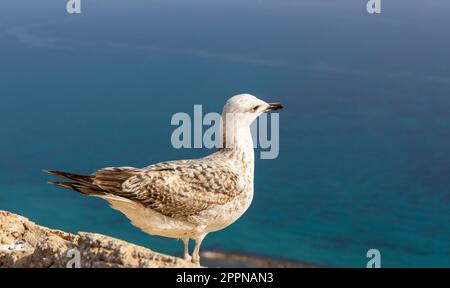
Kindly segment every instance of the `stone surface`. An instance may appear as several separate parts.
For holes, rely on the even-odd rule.
[[[162,268],[177,267],[199,267],[180,258],[155,252],[149,249],[106,236],[98,234],[81,232],[76,235],[40,226],[30,221],[26,218],[12,213],[0,210],[0,267],[35,268],[49,267],[54,268],[63,268],[69,265],[76,266],[78,254],[81,268],[128,267],[158,267]]]

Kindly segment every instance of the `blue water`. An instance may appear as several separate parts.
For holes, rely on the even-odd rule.
[[[254,203],[245,215],[231,227],[207,236],[203,247],[297,260],[326,266],[365,267],[367,250],[380,249],[383,267],[450,267],[450,22],[448,1],[382,1],[382,15],[368,15],[363,0],[328,1],[322,0],[289,1],[285,0],[208,1],[204,0],[143,1],[83,0],[82,15],[66,15],[64,1],[1,0],[0,9],[0,208],[22,214],[43,225],[74,232],[83,231],[103,233],[168,253],[181,254],[181,242],[146,235],[130,225],[127,219],[104,202],[46,184],[50,177],[40,172],[44,167],[88,174],[105,166],[143,166],[164,160],[199,157],[209,153],[206,149],[174,149],[170,144],[170,116],[179,111],[192,113],[193,104],[203,104],[205,112],[218,111],[230,95],[247,92],[264,99],[284,102],[286,108],[280,115],[280,156],[274,160],[257,160]]]

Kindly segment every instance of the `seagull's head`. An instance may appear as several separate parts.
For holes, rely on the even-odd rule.
[[[268,103],[252,95],[248,94],[241,94],[232,97],[228,99],[224,106],[222,115],[226,117],[227,114],[232,114],[235,119],[240,123],[246,125],[250,125],[257,117],[266,112],[282,109],[283,108],[282,104],[278,102]]]

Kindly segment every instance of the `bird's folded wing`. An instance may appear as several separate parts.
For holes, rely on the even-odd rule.
[[[94,184],[112,194],[133,200],[166,216],[183,219],[196,214],[216,204],[225,204],[244,191],[245,183],[241,176],[227,166],[194,160],[186,161],[180,161],[166,162],[153,165],[138,171],[119,168],[112,168],[100,170],[95,176]]]

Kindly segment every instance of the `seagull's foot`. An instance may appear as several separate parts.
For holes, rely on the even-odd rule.
[[[192,252],[192,257],[191,262],[200,266],[200,258],[198,249],[194,249],[193,254]]]
[[[192,258],[189,253],[189,238],[182,238],[182,239],[184,246],[184,251],[183,256],[184,260],[189,261],[191,261]]]
[[[200,266],[200,259],[198,258],[192,257],[191,263],[192,261],[192,263],[197,265]]]
[[[206,235],[206,233],[204,234],[202,234],[195,238],[194,237],[195,242],[195,246],[193,251],[192,254],[192,263],[197,264],[199,267],[200,265],[200,247],[203,240]]]
[[[192,260],[192,259],[191,255],[187,254],[186,253],[183,257],[183,259],[189,262],[193,261]]]

